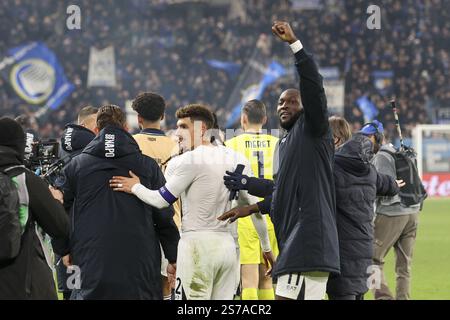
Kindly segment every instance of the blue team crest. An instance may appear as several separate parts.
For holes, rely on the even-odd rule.
[[[63,69],[55,55],[44,43],[34,42],[26,45],[13,48],[7,51],[9,56],[0,62],[0,66],[3,62],[2,74],[10,83],[17,95],[29,104],[36,105],[41,105],[53,109],[61,105],[64,101],[74,90],[74,86],[67,79],[64,73]]]
[[[10,80],[11,84],[18,95],[27,102],[31,104],[41,104],[45,102],[53,92],[55,87],[55,71],[53,67],[45,61],[40,59],[27,59],[17,64],[11,69],[10,76]]]

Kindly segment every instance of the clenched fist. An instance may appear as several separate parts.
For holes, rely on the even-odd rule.
[[[297,41],[298,40],[288,22],[282,21],[275,21],[272,26],[272,32],[283,41],[288,43],[291,44]]]

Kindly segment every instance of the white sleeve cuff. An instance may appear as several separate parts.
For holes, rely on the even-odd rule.
[[[260,240],[261,246],[263,252],[267,252],[271,251],[270,239],[269,238],[266,219],[264,215],[263,215],[258,212],[251,215],[253,223],[257,232],[258,236]]]
[[[303,46],[300,40],[297,40],[297,41],[291,44],[290,45],[291,49],[293,52],[295,54],[300,51],[303,47]]]
[[[143,187],[143,185],[139,183],[138,183],[134,185],[133,185],[131,189],[131,192],[136,195],[137,190],[142,187]]]

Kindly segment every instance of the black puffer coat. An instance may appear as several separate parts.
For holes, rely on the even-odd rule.
[[[335,216],[335,196],[333,172],[333,160],[334,148],[331,130],[328,124],[328,115],[326,99],[321,76],[315,63],[311,56],[303,49],[295,54],[297,71],[300,77],[300,91],[304,112],[284,137],[279,142],[279,167],[276,179],[270,213],[274,226],[280,250],[273,272],[274,276],[292,273],[315,271],[339,273],[339,252]]]
[[[367,137],[358,134],[336,151],[335,158],[335,168],[334,172],[336,195],[337,223],[340,257],[340,275],[330,275],[327,286],[327,293],[335,296],[364,294],[368,291],[367,282],[368,277],[367,268],[372,265],[373,243],[373,231],[374,203],[377,195],[396,195],[399,190],[395,180],[389,176],[377,173],[375,167],[369,163],[372,153],[372,143]]]
[[[81,276],[81,287],[72,298],[83,299],[162,299],[161,276],[161,245],[168,260],[172,263],[176,261],[179,236],[178,230],[173,220],[173,208],[158,209],[147,205],[133,195],[113,191],[108,182],[114,176],[126,176],[130,170],[140,177],[141,183],[148,188],[156,190],[165,185],[165,179],[155,160],[143,155],[134,139],[129,133],[118,127],[108,126],[102,130],[96,138],[88,144],[81,154],[73,158],[69,165],[65,168],[66,182],[64,189],[64,205],[69,208],[73,205],[72,230],[70,241],[70,252],[74,264],[80,268]],[[59,252],[62,256],[68,252]]]

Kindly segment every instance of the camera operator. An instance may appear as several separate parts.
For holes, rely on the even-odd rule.
[[[15,118],[15,121],[19,123],[22,128],[24,132],[26,137],[25,152],[24,157],[26,164],[26,166],[29,166],[30,157],[32,156],[33,146],[35,144],[39,142],[39,138],[37,132],[33,128],[32,122],[29,116],[25,114],[23,114]]]
[[[69,220],[61,204],[53,198],[46,182],[24,167],[25,134],[19,123],[10,118],[0,118],[0,171],[15,181],[19,193],[5,194],[3,186],[0,195],[0,232],[2,251],[6,249],[5,243],[17,242],[18,252],[14,252],[9,259],[0,259],[0,300],[5,299],[58,299],[51,270],[46,261],[41,241],[36,231],[37,223],[46,233],[55,238],[66,238],[69,234]],[[7,199],[11,195],[17,198],[15,202],[18,208],[17,213],[20,223],[20,228],[14,228],[13,219],[17,219],[6,205],[11,198]]]
[[[375,235],[374,246],[374,254],[373,258],[374,264],[380,266],[381,276],[381,287],[373,292],[376,300],[393,300],[394,296],[391,292],[388,286],[385,278],[383,269],[385,256],[393,246],[395,251],[396,265],[395,269],[396,275],[396,300],[410,300],[410,285],[412,258],[418,224],[418,217],[421,206],[420,202],[414,205],[407,206],[402,203],[400,194],[389,197],[378,197],[376,204]],[[379,151],[372,161],[378,172],[397,178],[396,160],[393,155],[396,151],[392,144],[386,142],[384,136],[384,130],[381,122],[375,120],[362,128],[361,132],[377,143],[380,146]]]

